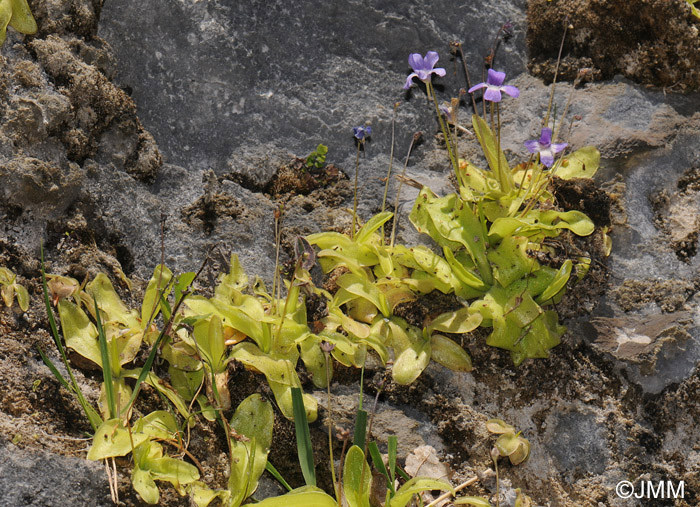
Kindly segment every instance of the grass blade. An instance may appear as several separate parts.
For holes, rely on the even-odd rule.
[[[121,411],[122,415],[127,414],[139,393],[141,385],[148,375],[155,359],[160,344],[166,333],[167,325],[161,331],[153,345],[146,361],[142,367],[133,389],[132,394],[125,407]]]
[[[316,486],[315,468],[309,427],[301,391],[300,387],[291,388],[293,407],[294,421],[296,432],[298,456],[303,475],[307,486]]]
[[[292,488],[272,464],[268,461],[265,468],[283,487],[287,489],[287,491],[292,491]]]
[[[39,353],[42,359],[47,366],[59,382],[69,391],[73,392],[72,388],[55,366],[53,363],[44,352],[42,348],[38,346]]]
[[[389,468],[390,480],[391,484],[394,484],[396,477],[397,448],[397,438],[394,434],[388,437],[388,452]]]
[[[353,444],[363,449],[365,448],[366,434],[368,413],[364,410],[358,408],[356,415],[353,440]]]
[[[98,340],[101,354],[104,386],[109,410],[109,419],[116,417],[117,413],[114,392],[113,378],[110,358],[107,341],[101,319],[100,312],[96,298],[93,296],[95,311],[96,325],[98,332]]]
[[[375,468],[386,478],[387,485],[392,495],[392,497],[395,492],[394,483],[390,480],[390,476],[388,471],[386,467],[376,442],[373,441],[368,444],[368,450]]]

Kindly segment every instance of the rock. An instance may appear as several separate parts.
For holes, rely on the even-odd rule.
[[[54,505],[88,505],[98,507],[107,507],[113,505],[110,495],[104,468],[99,464],[78,458],[57,456],[46,452],[27,452],[6,441],[0,441],[0,498],[4,505],[35,507],[44,507]]]
[[[105,3],[98,34],[112,44],[120,63],[117,81],[130,87],[146,127],[154,134],[169,162],[187,166],[212,168],[220,175],[232,161],[249,158],[248,152],[270,142],[303,157],[322,142],[330,147],[329,160],[349,167],[354,148],[351,127],[368,123],[373,126],[372,152],[389,153],[392,105],[408,96],[412,104],[402,104],[398,111],[398,142],[433,123],[432,112],[418,89],[406,94],[402,88],[409,68],[406,61],[410,52],[440,51],[440,65],[449,69],[448,77],[439,83],[454,93],[466,84],[460,68],[455,79],[447,47],[450,40],[463,40],[467,61],[476,69],[489,49],[501,24],[515,19],[514,38],[500,48],[498,64],[514,76],[524,70],[525,56],[523,18],[524,2],[454,4],[443,0],[436,2],[385,2],[379,7],[359,2],[276,2],[261,4],[231,1],[201,2],[154,0],[146,12],[123,0]],[[483,37],[474,30],[477,26],[486,31]]]

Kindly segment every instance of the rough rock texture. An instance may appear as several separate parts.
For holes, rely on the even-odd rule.
[[[590,144],[599,147],[604,159],[596,179],[611,195],[613,251],[607,267],[598,265],[597,289],[579,286],[561,306],[571,332],[549,358],[513,368],[505,352],[486,347],[479,332],[463,338],[477,368],[471,374],[454,374],[434,365],[410,388],[384,383],[383,369],[367,368],[368,397],[382,389],[377,432],[392,433],[392,421],[419,434],[402,438],[404,446],[433,445],[455,470],[455,482],[490,468],[489,452],[494,440],[482,423],[497,416],[515,425],[533,443],[531,459],[521,467],[502,466],[502,478],[523,489],[540,505],[646,505],[617,499],[614,488],[618,480],[684,480],[686,496],[675,505],[696,505],[700,498],[698,404],[700,344],[700,260],[698,256],[700,96],[673,92],[697,86],[697,22],[681,14],[684,2],[634,2],[595,2],[539,1],[517,2],[270,2],[155,0],[144,6],[124,0],[29,1],[39,22],[39,34],[25,38],[11,32],[0,54],[0,265],[12,268],[31,291],[30,311],[0,308],[0,461],[28,471],[18,487],[19,476],[0,473],[0,503],[9,505],[104,504],[108,494],[101,468],[76,465],[69,456],[83,457],[88,426],[75,403],[41,363],[36,346],[52,349],[40,300],[38,251],[43,240],[50,271],[82,278],[105,270],[127,300],[137,304],[144,282],[162,257],[174,271],[195,270],[211,246],[217,260],[237,251],[249,275],[270,278],[274,265],[274,213],[284,205],[282,247],[288,252],[294,235],[349,227],[356,153],[350,127],[370,123],[374,134],[359,158],[360,216],[366,218],[379,209],[389,160],[394,102],[398,102],[394,170],[400,170],[414,131],[425,132],[408,163],[407,174],[443,194],[451,189],[448,166],[432,110],[421,87],[403,92],[409,52],[439,51],[448,75],[435,86],[440,100],[447,100],[466,84],[458,61],[449,56],[448,41],[462,39],[474,84],[481,80],[481,64],[503,22],[513,20],[512,39],[500,44],[495,63],[522,92],[518,101],[507,97],[501,105],[502,139],[509,161],[525,160],[524,140],[536,138],[549,100],[549,88],[525,69],[542,76],[560,37],[551,35],[566,11],[575,14],[563,68],[570,79],[580,66],[594,67],[588,75],[604,81],[558,84],[554,99],[560,114],[573,96],[561,133],[573,149]],[[201,459],[208,484],[224,486],[227,465],[224,439],[215,426],[204,426],[189,449]],[[271,460],[300,486],[291,425],[278,417]],[[347,426],[352,416],[359,373],[338,370],[336,420]],[[321,142],[329,146],[328,160],[338,169],[308,178],[298,176],[299,162]],[[255,389],[270,394],[257,376],[231,366],[234,404]],[[614,24],[639,14],[647,24],[636,35],[655,38],[628,47]],[[46,482],[43,470],[67,470],[64,475],[80,478],[70,502],[64,487]],[[483,165],[474,137],[464,132],[459,143],[460,154]],[[126,505],[140,505],[122,466],[119,492]],[[94,402],[99,381],[88,371],[78,377]],[[322,425],[312,434],[320,463],[327,454]],[[420,240],[403,217],[400,239],[409,244]],[[170,488],[164,487],[163,505],[188,505]],[[403,187],[402,211],[410,209],[416,190]],[[493,494],[493,484],[484,478],[471,494]],[[202,277],[205,287],[216,276],[216,265]],[[459,121],[469,127],[469,110],[461,108]],[[121,271],[135,279],[130,294]],[[146,403],[159,403],[154,393],[146,391]]]
[[[393,103],[407,97],[411,100],[399,108],[398,121],[403,131],[397,139],[402,147],[415,130],[424,129],[431,111],[424,107],[424,94],[416,91],[405,94],[401,87],[407,74],[408,53],[441,50],[441,63],[452,77],[456,72],[445,48],[450,40],[462,40],[473,72],[480,78],[480,61],[488,53],[498,28],[509,19],[517,20],[512,43],[502,47],[497,62],[514,75],[525,70],[523,1],[484,4],[480,2],[366,2],[355,0],[344,2],[309,1],[298,5],[280,1],[264,2],[164,0],[152,0],[148,9],[134,9],[128,0],[113,0],[105,4],[98,34],[113,43],[120,64],[117,81],[131,87],[142,119],[156,137],[169,162],[213,169],[219,174],[230,165],[234,171],[246,171],[239,161],[250,151],[257,152],[260,142],[276,148],[305,156],[321,142],[331,146],[330,159],[344,162],[354,154],[351,127],[370,122],[374,130],[371,152],[388,153]],[[454,92],[465,86],[462,69],[457,69],[457,76],[440,82]],[[151,84],[146,87],[134,86],[143,79]]]
[[[598,79],[608,80],[619,73],[636,82],[672,90],[697,90],[700,86],[700,55],[696,52],[700,25],[700,19],[692,15],[690,5],[684,0],[643,0],[631,2],[610,2],[595,0],[531,0],[528,5],[528,26],[527,41],[531,59],[529,67],[533,74],[551,81],[565,26],[569,26],[563,49],[559,77],[573,81],[583,67]]]

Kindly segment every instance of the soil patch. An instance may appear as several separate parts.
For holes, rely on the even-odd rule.
[[[636,82],[678,91],[695,90],[700,87],[700,53],[698,53],[700,20],[692,15],[690,7],[685,0],[650,0],[630,2],[608,2],[593,0],[530,0],[528,4],[528,18],[527,41],[530,57],[529,68],[532,73],[551,83],[564,27],[569,26],[564,45],[558,78],[573,81],[582,69],[590,69],[589,75],[598,80],[608,80],[620,74]]]

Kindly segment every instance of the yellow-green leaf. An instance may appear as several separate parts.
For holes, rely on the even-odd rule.
[[[294,490],[284,495],[276,497],[268,498],[255,505],[258,507],[337,507],[337,501],[324,492],[319,488],[312,486],[305,486]]]
[[[291,387],[302,387],[295,370],[295,364],[286,359],[274,359],[261,351],[251,342],[241,342],[232,349],[230,357],[257,371],[264,374],[282,413],[288,419],[293,419],[293,411]],[[304,394],[304,402],[309,422],[315,421],[317,417],[317,400],[309,394]]]
[[[145,327],[147,322],[152,321],[158,313],[160,306],[160,299],[165,289],[172,279],[172,272],[166,267],[159,264],[155,269],[153,275],[149,281],[142,304],[141,311],[141,324]]]
[[[554,174],[558,177],[563,179],[580,178],[591,178],[597,172],[600,162],[600,153],[594,146],[586,146],[563,158],[560,163],[556,166]]]
[[[424,491],[434,490],[449,491],[453,491],[451,485],[444,481],[433,479],[420,477],[416,477],[408,481],[396,492],[395,496],[391,499],[388,507],[405,507],[414,495],[418,494]]]
[[[346,455],[343,471],[343,491],[349,507],[369,507],[369,499],[372,474],[366,460],[362,449],[354,444],[348,451]]]
[[[26,312],[29,307],[29,295],[27,289],[23,286],[15,283],[14,288],[15,286],[16,295],[19,306],[22,311]]]
[[[442,335],[435,334],[431,336],[431,358],[436,362],[454,371],[468,372],[472,370],[472,362],[470,357],[464,349],[452,340]]]
[[[0,45],[3,44],[6,38],[6,29],[12,17],[12,3],[8,0],[0,0]]]
[[[150,438],[148,435],[140,432],[130,432],[123,426],[121,419],[111,419],[103,422],[97,430],[94,436],[92,445],[89,450],[87,455],[87,459],[95,461],[109,457],[124,456],[128,454],[132,451],[132,444],[136,447]]]
[[[391,313],[385,296],[369,279],[353,273],[347,273],[338,278],[337,284],[348,292],[352,294],[365,299],[374,304],[385,317],[389,317]]]
[[[26,34],[32,34],[36,33],[38,28],[35,20],[28,5],[27,0],[11,0],[12,10],[12,17],[9,23],[11,27],[20,32]]]
[[[492,171],[500,185],[500,190],[504,193],[508,193],[514,188],[514,184],[512,174],[506,158],[498,143],[498,139],[494,134],[484,119],[476,114],[472,116],[472,122],[476,136],[479,141],[486,159]]]
[[[270,403],[263,400],[259,394],[255,394],[246,398],[237,408],[231,420],[231,428],[235,430],[237,434],[245,438],[231,439],[231,447],[234,458],[231,464],[231,470],[228,485],[232,495],[229,507],[237,507],[256,490],[259,478],[264,471],[272,439],[272,430],[274,422],[274,414]]]
[[[58,303],[58,308],[59,316],[63,333],[67,346],[83,357],[88,359],[100,366],[102,363],[101,354],[97,340],[98,333],[96,328],[82,309],[78,308],[75,304],[65,299],[61,299]]]
[[[489,432],[496,434],[515,433],[515,428],[501,419],[491,419],[486,422],[486,427]]]
[[[429,340],[423,340],[422,343],[413,344],[401,352],[395,360],[392,369],[392,376],[395,382],[401,385],[407,385],[412,383],[423,371],[427,366],[430,360],[431,354],[431,346]]]
[[[467,333],[477,328],[483,319],[482,315],[478,313],[474,313],[469,307],[463,307],[458,310],[440,314],[431,321],[427,328],[428,333],[431,334],[435,331],[438,331],[455,334]]]
[[[482,497],[466,496],[467,497],[462,497],[454,500],[453,503],[456,505],[471,505],[477,507],[492,507],[492,504],[486,499]]]
[[[537,297],[535,301],[540,304],[545,304],[549,302],[563,290],[564,290],[572,272],[573,264],[571,260],[567,259],[563,264],[548,287]]]
[[[90,297],[89,304],[86,304],[87,308],[94,309],[93,296],[97,301],[99,309],[106,314],[105,325],[111,322],[117,322],[129,329],[141,329],[141,323],[138,315],[136,311],[128,309],[116,292],[109,278],[103,273],[99,273],[85,288]]]

